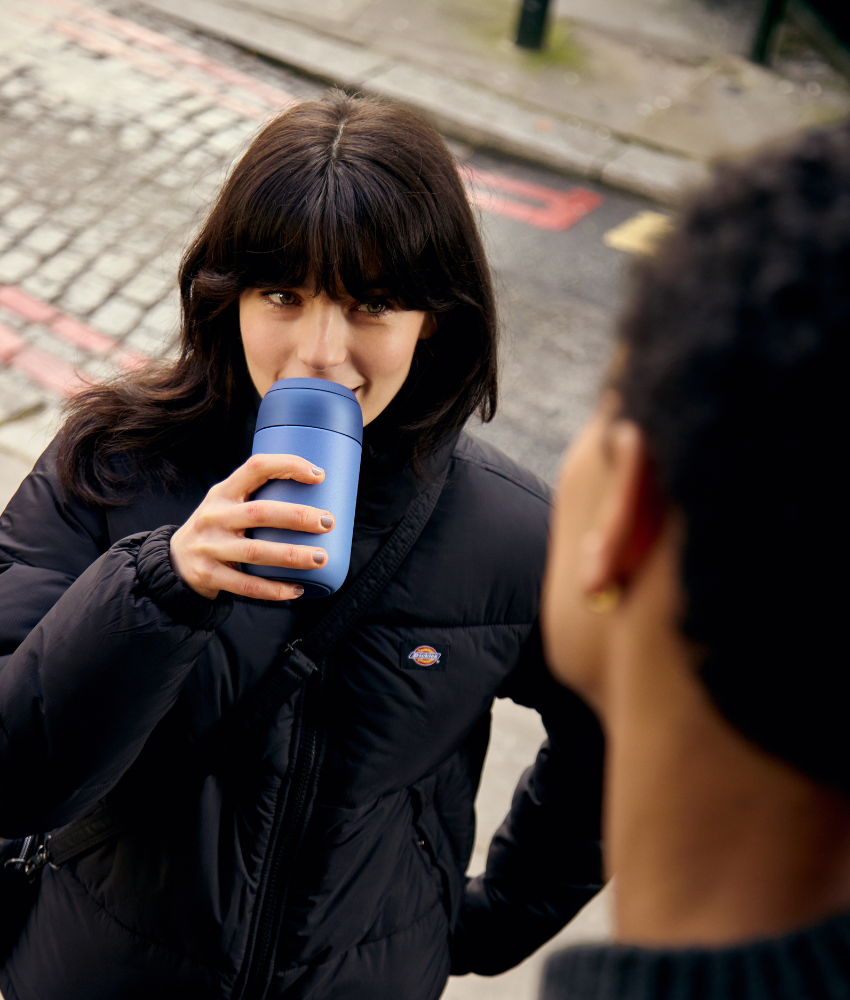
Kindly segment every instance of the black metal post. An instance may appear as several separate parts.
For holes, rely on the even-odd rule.
[[[538,50],[542,48],[546,26],[549,0],[522,0],[516,39],[516,44],[524,48]]]
[[[757,63],[766,64],[770,40],[773,33],[783,16],[787,0],[765,0],[764,7],[752,51],[752,60]]]

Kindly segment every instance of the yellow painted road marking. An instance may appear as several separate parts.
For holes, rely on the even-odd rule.
[[[642,211],[605,233],[603,239],[605,245],[628,253],[650,255],[656,253],[661,241],[673,230],[673,222],[668,215],[651,211]]]

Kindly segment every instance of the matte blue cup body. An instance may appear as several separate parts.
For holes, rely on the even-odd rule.
[[[255,528],[249,534],[256,539],[323,547],[329,555],[325,564],[315,569],[303,570],[245,564],[244,570],[252,575],[303,585],[305,597],[322,597],[337,591],[348,574],[362,447],[362,412],[353,392],[338,384],[319,379],[298,378],[276,381],[261,402],[253,443],[252,454],[295,454],[326,470],[323,483],[312,485],[286,480],[270,480],[254,494],[253,499],[273,500],[307,505],[330,511],[335,517],[335,526],[329,534],[318,534],[273,528]]]

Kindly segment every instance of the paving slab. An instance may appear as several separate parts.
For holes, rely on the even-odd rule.
[[[625,39],[644,48],[677,59],[699,59],[707,54],[747,56],[751,50],[763,5],[757,0],[713,0],[709,4],[702,0],[554,0],[557,15],[574,23],[592,27]]]
[[[506,153],[530,158],[545,165],[590,177],[598,177],[606,165],[626,151],[626,145],[608,135],[578,128],[566,122],[554,122],[493,92],[454,80],[432,70],[409,64],[398,64],[366,81],[364,89],[412,105],[444,132],[465,140],[474,145],[483,145]]]
[[[275,19],[270,20],[248,10],[231,9],[199,0],[157,0],[152,6],[182,22],[195,26],[202,24],[211,32],[259,53],[269,56],[319,78],[335,82],[343,80],[356,87],[388,64],[387,56],[361,47],[348,45],[344,43]],[[311,5],[306,2],[293,9],[307,11]]]

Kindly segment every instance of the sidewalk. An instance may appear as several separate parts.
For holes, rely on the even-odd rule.
[[[708,164],[718,157],[740,154],[808,127],[850,115],[850,90],[845,82],[791,28],[776,62],[781,74],[745,60],[760,4],[752,0],[667,0],[553,0],[555,15],[546,52],[529,54],[511,44],[519,0],[145,0],[146,7],[341,87],[382,94],[404,102],[430,119],[447,135],[673,204],[705,178]]]

